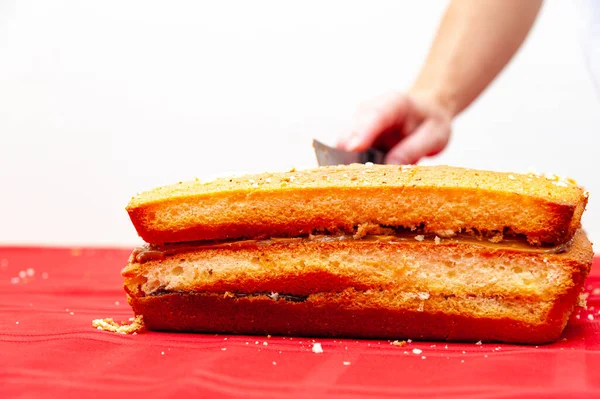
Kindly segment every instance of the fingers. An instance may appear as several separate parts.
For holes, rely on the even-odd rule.
[[[350,135],[341,139],[338,143],[338,147],[350,151],[356,151],[365,150],[373,145],[375,142],[383,133],[392,129],[401,127],[410,109],[410,105],[408,100],[404,95],[398,94],[390,94],[382,97],[364,105],[360,108],[355,118]]]
[[[415,164],[423,157],[436,154],[442,151],[446,146],[449,140],[451,132],[451,126],[449,121],[445,119],[437,119],[431,118],[422,123],[413,133],[402,140],[388,152],[385,159],[385,163],[390,164]]]
[[[381,97],[362,106],[356,116],[351,134],[338,142],[338,147],[350,151],[356,151],[365,150],[370,147],[376,147],[387,151],[385,162],[393,164],[414,164],[424,157],[437,154],[447,146],[451,132],[451,114],[438,103],[435,98],[424,93],[413,93],[408,95],[393,93]]]

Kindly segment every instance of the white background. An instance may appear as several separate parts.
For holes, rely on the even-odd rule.
[[[311,138],[315,137],[331,143],[346,129],[358,103],[389,90],[401,90],[409,86],[423,60],[447,1],[292,1],[211,2],[33,1],[4,0],[0,5],[0,243],[32,243],[78,245],[131,245],[139,241],[124,209],[131,196],[141,190],[186,179],[233,173],[315,166]],[[550,0],[520,53],[487,92],[455,122],[452,142],[442,155],[425,161],[489,169],[550,172],[573,177],[592,193],[584,223],[593,240],[600,241],[600,180],[597,176],[599,151],[600,105],[587,71],[578,33],[581,20],[570,2]]]

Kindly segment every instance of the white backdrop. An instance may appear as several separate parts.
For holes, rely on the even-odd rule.
[[[141,190],[190,178],[316,165],[310,142],[313,136],[331,142],[345,130],[358,103],[389,90],[406,89],[420,67],[447,1],[257,1],[155,2],[141,1],[30,1],[4,0],[0,7],[0,243],[37,243],[75,245],[130,245],[139,241],[124,209],[131,196]],[[592,196],[583,222],[593,241],[600,241],[600,181],[597,177],[600,117],[600,105],[588,76],[578,38],[579,17],[570,2],[551,0],[546,4],[530,38],[515,59],[490,89],[455,122],[452,142],[442,155],[425,161],[429,164],[438,163],[521,172],[530,169],[572,176],[588,189]]]

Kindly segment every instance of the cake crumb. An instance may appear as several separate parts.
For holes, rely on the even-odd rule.
[[[590,293],[588,292],[581,292],[580,295],[585,299],[587,299],[588,298]],[[591,288],[590,286],[589,288]]]
[[[434,239],[435,244],[438,245],[439,245],[441,241],[440,237],[436,235]]]
[[[476,345],[482,345],[482,341],[481,340],[477,342],[476,341]]]
[[[348,361],[344,361],[343,364],[345,366],[347,366],[351,364],[352,363]]]
[[[277,301],[279,300],[279,294],[276,292],[272,292],[268,295],[272,300]]]
[[[412,351],[413,353],[418,355],[422,353],[422,350],[417,348],[414,348]]]
[[[312,347],[312,352],[315,353],[319,354],[324,352],[321,344],[319,343],[314,343]]]
[[[399,341],[400,340],[396,340],[391,343],[392,345],[402,347],[406,345],[407,343],[407,342],[403,340]]]
[[[423,241],[425,237],[423,236],[425,235],[417,235],[413,238],[418,241]]]
[[[140,331],[144,329],[143,318],[141,315],[137,315],[131,324],[119,324],[115,322],[112,318],[98,319],[92,321],[92,326],[100,330],[117,333],[132,334]]]
[[[378,224],[368,223],[362,223],[357,226],[355,234],[353,236],[354,239],[360,239],[368,235],[387,235],[392,236],[394,233],[393,229],[389,228],[382,227]]]
[[[502,233],[498,232],[493,237],[489,238],[489,241],[493,243],[500,243],[504,238]]]
[[[448,238],[452,237],[456,235],[456,232],[452,230],[447,229],[445,230],[436,230],[435,233],[438,236],[442,238]]]
[[[593,314],[588,314],[587,318],[589,319],[587,320],[593,321],[594,319],[594,318]]]
[[[583,309],[587,309],[587,303],[586,298],[587,300],[587,295],[585,295],[582,293],[578,295],[577,306],[583,308]]]

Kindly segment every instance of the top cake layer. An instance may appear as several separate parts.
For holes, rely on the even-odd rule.
[[[587,193],[572,180],[529,174],[514,174],[441,166],[349,165],[218,179],[208,182],[192,181],[159,188],[139,194],[130,201],[127,210],[138,233],[146,242],[154,244],[208,240],[252,239],[272,237],[292,237],[316,233],[358,233],[365,226],[380,226],[415,230],[446,236],[468,232],[484,236],[494,241],[501,241],[504,235],[522,235],[532,245],[556,245],[569,241],[580,226],[581,216],[587,203]]]

